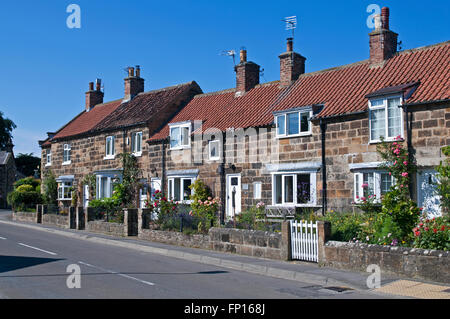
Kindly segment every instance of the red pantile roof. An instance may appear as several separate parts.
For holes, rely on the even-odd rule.
[[[342,115],[366,110],[368,105],[366,96],[382,89],[398,86],[405,87],[415,82],[420,83],[417,89],[407,101],[408,104],[436,101],[450,100],[449,80],[450,76],[450,41],[436,45],[405,51],[386,61],[384,65],[376,67],[371,65],[369,60],[322,71],[301,75],[297,81],[287,88],[281,88],[278,81],[257,86],[241,97],[235,97],[235,89],[196,96],[190,103],[174,117],[171,123],[187,121],[203,120],[203,129],[216,128],[224,131],[228,128],[243,128],[269,125],[274,121],[273,112],[297,107],[323,104],[324,108],[317,117],[324,117]],[[149,139],[153,141],[167,138],[169,134],[169,129],[167,125]]]
[[[197,94],[202,92],[196,81],[186,83],[138,94],[137,96],[130,101],[122,104],[116,111],[111,113],[106,117],[93,128],[93,131],[118,128],[145,123],[151,119],[153,115],[170,105],[174,105],[180,103],[180,99]],[[193,94],[189,96],[189,92],[193,92]]]
[[[196,82],[192,82],[147,92],[141,93],[131,100],[123,103],[123,99],[97,105],[88,112],[84,111],[64,126],[51,138],[49,138],[41,143],[41,147],[48,147],[53,140],[71,137],[86,133],[92,133],[104,130],[146,123],[159,111],[163,110],[173,111],[188,98],[194,95],[202,92],[200,88]]]
[[[117,100],[110,102],[106,103],[97,105],[88,112],[84,111],[67,124],[60,130],[56,134],[52,139],[56,139],[63,138],[80,134],[87,132],[92,129],[97,125],[104,119],[118,108],[123,100]]]

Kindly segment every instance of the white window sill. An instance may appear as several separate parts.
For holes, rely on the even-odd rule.
[[[70,165],[71,163],[71,161],[66,161],[68,162],[63,162],[62,165]]]
[[[73,200],[71,198],[59,198],[58,201],[66,201]]]
[[[314,203],[310,204],[275,204],[270,207],[277,207],[281,208],[286,207],[290,208],[301,207],[312,208],[323,207],[320,205],[315,204],[317,203]]]
[[[50,167],[51,165],[51,163],[48,163],[44,166],[46,167]]]
[[[141,157],[142,156],[142,152],[135,152],[131,154],[136,157]]]
[[[105,160],[114,160],[115,159],[115,155],[108,155],[103,158]]]
[[[392,138],[387,138],[383,141],[388,142],[403,142],[405,141],[404,137],[401,137],[401,139],[397,139],[396,137]],[[368,144],[379,144],[383,142],[380,140],[372,140],[368,142],[370,143]]]
[[[192,147],[188,146],[182,146],[180,147],[170,148],[170,150],[182,150],[189,149]]]
[[[290,138],[303,137],[307,137],[312,136],[312,132],[306,132],[304,133],[292,135],[281,135],[275,137],[278,139],[285,139]]]
[[[213,158],[209,158],[210,161],[219,161],[220,159],[220,157],[215,157]]]

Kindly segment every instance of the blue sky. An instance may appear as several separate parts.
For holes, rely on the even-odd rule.
[[[299,21],[294,46],[295,50],[307,58],[306,71],[310,72],[367,59],[369,54],[367,18],[371,14],[366,11],[368,4],[391,7],[391,29],[398,33],[404,50],[449,40],[450,20],[450,5],[447,0],[419,1],[378,1],[372,0],[321,1],[249,0],[210,1],[77,0],[65,1],[59,0],[23,1],[3,1],[0,5],[0,110],[19,126],[14,132],[15,153],[33,153],[39,156],[38,139],[45,139],[47,131],[55,131],[84,109],[84,94],[88,88],[88,82],[101,78],[105,85],[105,101],[123,98],[125,66],[142,65],[142,76],[146,81],[146,91],[194,80],[207,92],[235,87],[235,79],[231,58],[220,56],[221,51],[233,49],[237,51],[244,45],[248,51],[248,59],[261,65],[265,72],[260,82],[279,80],[279,54],[285,51],[285,40],[289,35],[281,19],[287,16],[297,15]],[[81,7],[81,29],[68,29],[66,8],[71,2]]]

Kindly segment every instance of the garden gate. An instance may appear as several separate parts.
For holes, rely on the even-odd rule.
[[[313,223],[314,222],[290,220],[291,244],[291,249],[292,259],[309,261],[318,262],[318,233],[317,222]]]

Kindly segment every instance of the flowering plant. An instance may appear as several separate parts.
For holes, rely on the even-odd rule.
[[[189,186],[193,191],[193,193],[190,197],[191,201],[191,210],[189,215],[200,219],[197,227],[199,232],[205,232],[217,222],[217,216],[220,203],[219,198],[213,198],[209,189],[199,178],[193,184]]]
[[[168,200],[161,191],[157,190],[153,196],[152,194],[152,199],[149,201],[146,200],[145,203],[146,208],[152,209],[152,211],[156,213],[157,217],[156,222],[157,224],[162,225],[169,219],[173,219],[177,213],[177,209],[178,207],[177,203],[172,200]]]
[[[420,222],[413,230],[414,238],[414,246],[418,248],[431,249],[443,250],[447,251],[450,250],[450,223],[448,217],[440,217],[431,219],[427,218],[422,218]]]

